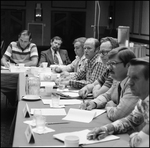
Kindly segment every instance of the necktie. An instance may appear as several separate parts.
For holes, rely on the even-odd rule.
[[[121,86],[119,82],[118,89],[118,105],[120,101],[121,90]]]
[[[58,58],[56,54],[56,50],[54,53],[54,62],[55,64],[59,64]]]

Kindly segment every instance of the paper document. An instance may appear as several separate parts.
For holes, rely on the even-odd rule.
[[[54,86],[55,84],[55,82],[41,82],[41,87],[44,86],[44,87],[47,86]]]
[[[79,96],[78,92],[73,92],[69,91],[71,92],[61,92],[62,94],[68,96],[73,97],[77,98],[75,97],[79,97]]]
[[[1,69],[10,69],[6,67],[1,65]]]
[[[82,101],[77,99],[66,99],[68,100],[62,99],[64,100],[60,100],[59,104],[62,105],[70,105],[77,104],[81,104]],[[52,100],[50,99],[42,99],[43,104],[52,104]]]
[[[91,131],[87,129],[84,130],[73,132],[66,133],[54,134],[53,137],[58,139],[62,141],[64,141],[65,137],[69,135],[74,135],[79,137],[79,144],[89,144],[101,142],[109,141],[119,139],[120,137],[112,135],[110,135],[104,138],[105,139],[97,140],[88,140],[87,138],[87,134]]]
[[[78,90],[71,90],[67,88],[63,89],[61,89],[57,88],[57,91],[64,92],[69,92],[78,93],[80,91]]]
[[[39,109],[42,110],[42,115],[55,115],[53,116],[58,115],[58,116],[61,115],[66,115],[66,112],[64,108],[58,109],[59,108],[55,109],[51,109],[39,108],[31,108],[31,114],[33,114],[35,109]]]
[[[91,110],[91,111],[96,113],[94,118],[104,113],[105,112],[107,111],[104,109],[95,109]]]
[[[105,112],[107,110],[94,109],[90,111],[89,110],[85,110],[70,108],[67,115],[65,115],[67,116],[62,119],[64,120],[68,120],[72,121],[83,122],[88,123],[92,121],[93,119],[94,118]]]

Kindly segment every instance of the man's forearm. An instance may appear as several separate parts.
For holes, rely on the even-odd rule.
[[[26,66],[37,66],[37,63],[39,62],[35,61],[28,61],[30,62],[26,62],[25,65]]]

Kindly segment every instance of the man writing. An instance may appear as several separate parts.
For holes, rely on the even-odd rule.
[[[98,96],[98,97],[93,100],[89,101],[85,101],[85,103],[82,103],[80,107],[82,109],[93,110],[91,109],[98,108],[104,108],[106,109],[108,118],[112,121],[114,121],[121,118],[126,116],[131,113],[135,106],[139,98],[136,96],[132,94],[131,89],[129,84],[129,80],[127,76],[128,69],[130,60],[134,58],[135,58],[135,54],[130,50],[127,48],[122,46],[122,47],[115,48],[111,50],[108,54],[109,61],[108,61],[107,65],[109,66],[110,72],[110,76],[114,79],[113,83],[111,87],[108,91],[103,94]]]
[[[20,34],[17,42],[11,42],[7,48],[1,60],[2,65],[4,65],[4,66],[9,68],[9,62],[12,63],[18,64],[19,63],[24,63],[26,67],[27,66],[36,66],[38,61],[38,53],[36,45],[33,43],[31,43],[32,37],[31,38],[31,33],[27,30],[23,30]]]

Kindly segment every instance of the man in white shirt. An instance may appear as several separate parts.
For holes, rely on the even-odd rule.
[[[61,76],[66,77],[70,77],[70,73],[71,71],[71,76],[75,74],[73,73],[75,73],[81,70],[81,68],[82,70],[84,66],[86,61],[86,57],[84,55],[84,50],[83,45],[84,47],[84,41],[85,43],[86,39],[85,37],[80,37],[76,39],[75,39],[73,43],[74,45],[74,51],[76,55],[76,57],[73,62],[67,65],[62,67],[61,64],[59,67],[59,64],[56,68],[55,66],[55,72],[56,72],[60,73],[61,71]]]

